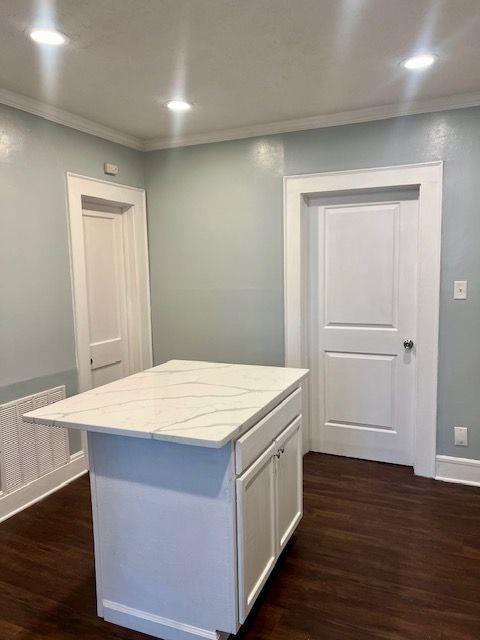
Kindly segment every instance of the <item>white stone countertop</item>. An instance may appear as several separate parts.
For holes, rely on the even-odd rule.
[[[308,370],[302,369],[174,360],[164,364],[24,414],[24,419],[33,423],[120,435],[164,440],[191,445],[219,448],[242,435],[292,391],[299,386],[300,381],[307,376]]]

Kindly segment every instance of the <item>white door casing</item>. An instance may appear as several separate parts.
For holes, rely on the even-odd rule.
[[[423,164],[286,177],[284,183],[285,295],[285,349],[287,366],[309,366],[311,320],[308,316],[308,278],[310,265],[308,229],[309,199],[324,194],[337,194],[370,190],[418,188],[418,240],[416,246],[416,287],[417,298],[415,318],[416,332],[415,356],[416,362],[416,380],[413,404],[414,428],[412,455],[415,473],[431,477],[435,476],[437,370],[438,366],[438,327],[440,266],[442,172],[443,166],[441,162]],[[334,311],[341,308],[342,299],[333,295],[331,301],[335,305],[326,313],[333,330],[335,323]],[[310,421],[315,415],[315,403],[318,399],[315,389],[310,387]],[[330,360],[334,373],[341,374],[344,363],[339,356]],[[388,369],[388,362],[380,360],[371,364],[379,369]],[[372,313],[367,306],[361,307],[358,298],[356,312]],[[385,315],[377,314],[376,322],[384,325]],[[337,409],[334,393],[330,405],[332,411]],[[338,276],[341,280],[341,265],[337,264]],[[376,415],[375,419],[385,421],[385,416]],[[355,387],[355,380],[349,380],[350,387]],[[338,225],[339,216],[332,226]],[[383,313],[389,309],[384,304]],[[354,362],[362,366],[365,362]]]
[[[376,201],[344,204],[309,206],[309,247],[311,270],[317,269],[310,287],[310,313],[313,318],[310,329],[310,361],[315,377],[313,395],[317,402],[312,408],[311,447],[315,451],[407,465],[413,464],[413,437],[415,374],[415,347],[410,350],[404,348],[404,340],[416,341],[416,278],[418,202],[412,199],[385,201],[385,193]]]
[[[126,293],[125,298],[127,325],[126,344],[122,345],[122,350],[128,353],[129,370],[133,373],[153,366],[152,347],[149,274],[145,190],[74,174],[68,172],[66,176],[67,188],[70,255],[76,358],[78,374],[78,393],[91,389],[95,383],[91,367],[89,313],[83,212],[86,202],[93,203],[98,210],[115,209],[121,211],[125,288]],[[83,449],[87,448],[86,440],[83,436]]]

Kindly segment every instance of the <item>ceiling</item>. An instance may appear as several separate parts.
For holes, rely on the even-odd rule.
[[[0,7],[0,101],[43,114],[85,130],[118,137],[133,146],[151,148],[317,126],[384,117],[398,113],[480,104],[480,0],[2,0]],[[49,48],[33,43],[27,35],[33,26],[56,28],[69,37],[64,47]],[[422,72],[408,72],[398,63],[419,50],[429,50],[439,55],[436,65]],[[186,115],[172,114],[162,104],[171,97],[184,97],[195,105]]]

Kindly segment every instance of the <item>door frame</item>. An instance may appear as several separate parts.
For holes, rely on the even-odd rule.
[[[121,208],[129,232],[124,234],[124,248],[127,286],[127,310],[129,330],[128,340],[130,363],[135,370],[142,370],[152,366],[152,344],[148,245],[145,190],[138,188],[66,172],[68,209],[70,264],[73,304],[76,359],[78,374],[78,393],[92,388],[89,347],[88,307],[83,222],[83,198]]]
[[[325,193],[368,189],[404,187],[419,187],[418,216],[417,279],[417,321],[416,372],[414,442],[414,474],[435,478],[439,315],[443,161],[427,163],[290,176],[284,177],[284,290],[285,365],[295,367],[305,367],[308,362],[309,351],[307,325],[307,290],[306,219],[307,199],[309,195]],[[309,441],[311,432],[311,406],[308,402],[308,413]],[[312,390],[307,389],[307,395],[311,398]]]

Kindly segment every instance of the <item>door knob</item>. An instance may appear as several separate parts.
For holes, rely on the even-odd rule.
[[[405,349],[407,350],[411,350],[413,348],[414,344],[415,343],[411,340],[405,340],[403,344]]]

